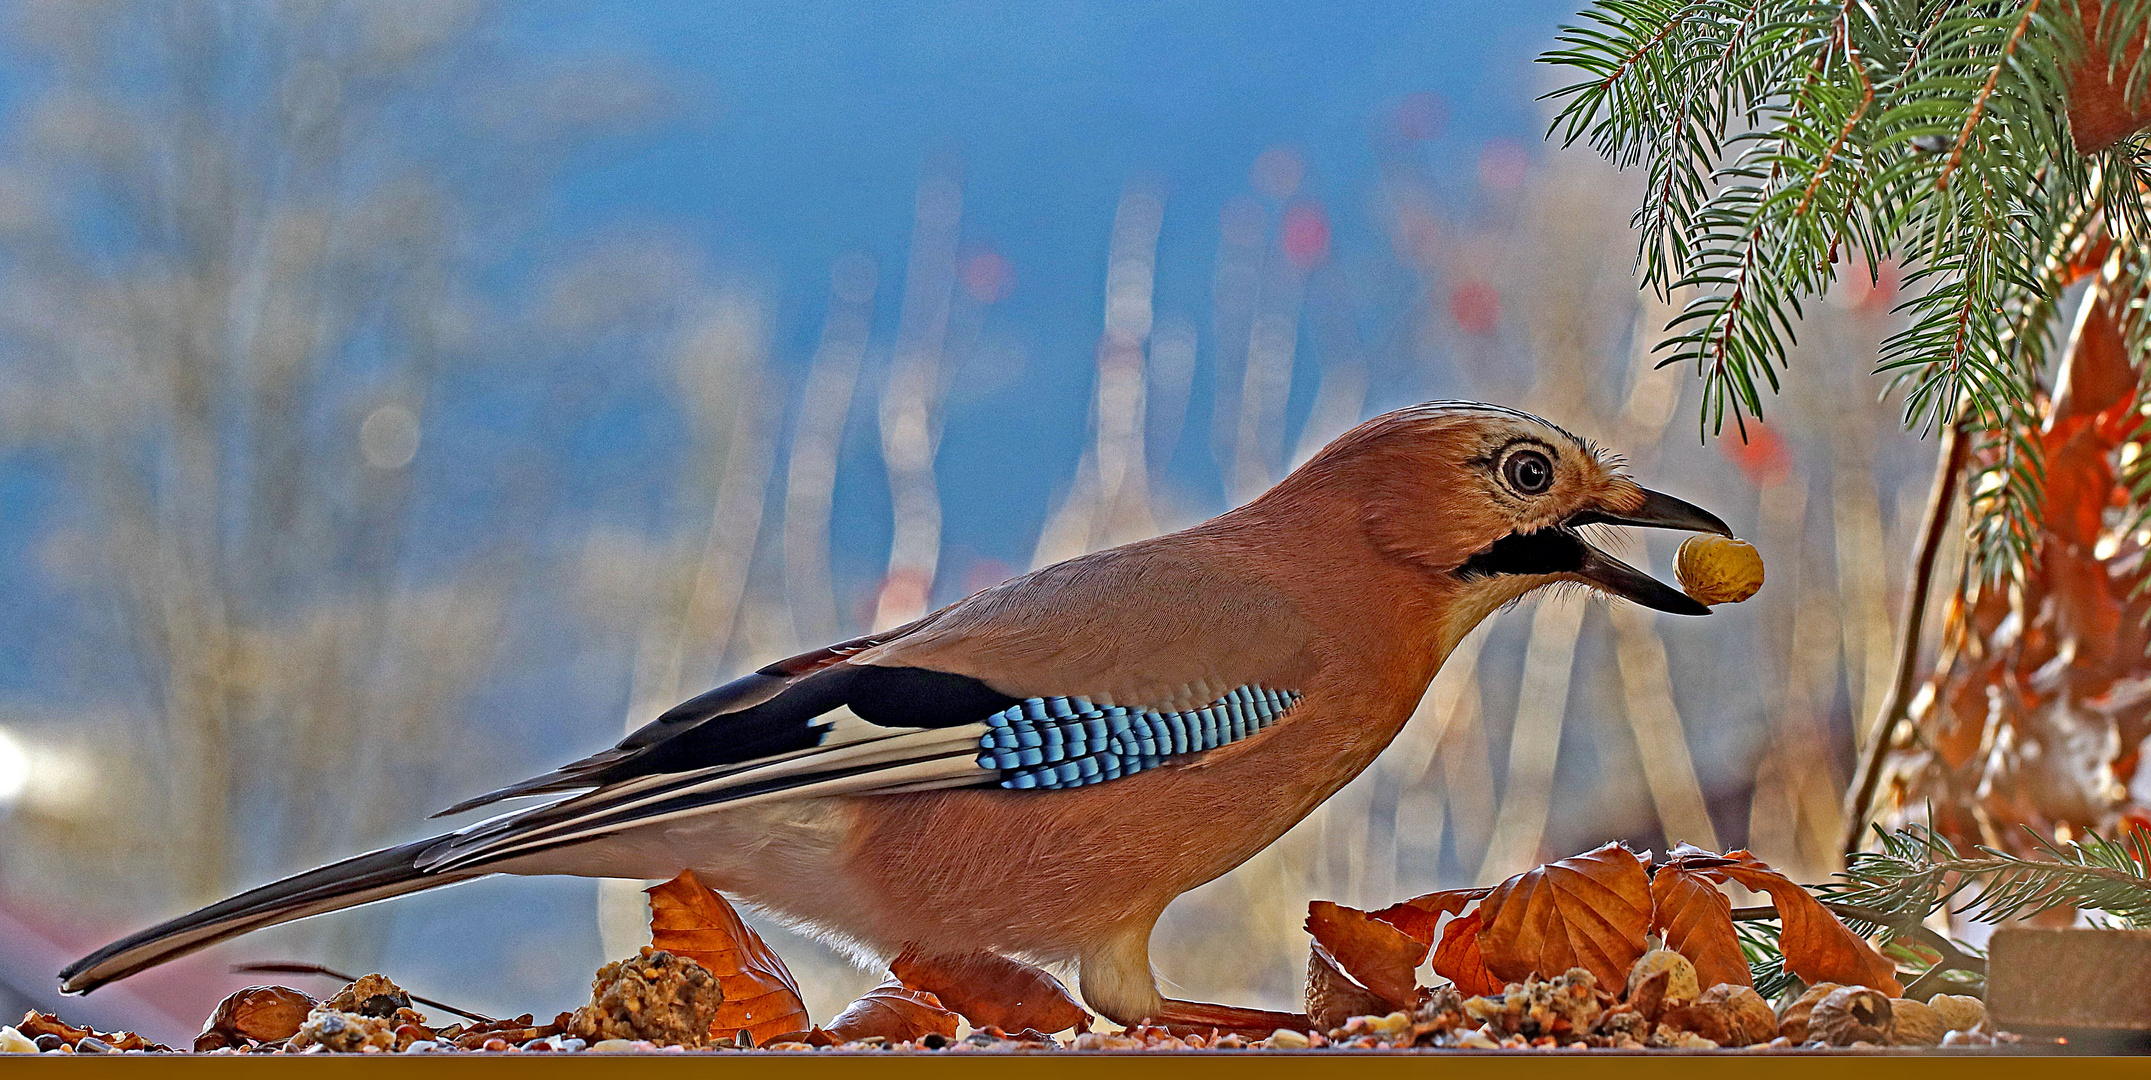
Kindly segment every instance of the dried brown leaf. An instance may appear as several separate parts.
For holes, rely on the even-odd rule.
[[[1390,924],[1421,943],[1431,946],[1435,940],[1437,928],[1443,916],[1460,914],[1464,908],[1488,895],[1492,889],[1481,888],[1441,891],[1420,896],[1372,913],[1373,918]]]
[[[1479,947],[1487,970],[1503,980],[1521,982],[1534,973],[1554,975],[1573,967],[1585,967],[1605,986],[1622,985],[1632,964],[1643,952],[1652,908],[1649,875],[1640,859],[1616,842],[1590,852],[1555,862],[1507,879],[1480,903]]]
[[[1626,1004],[1643,1016],[1648,1023],[1655,1025],[1664,1013],[1672,974],[1671,969],[1661,969],[1638,981],[1628,992]]]
[[[1371,916],[1365,912],[1325,901],[1311,902],[1305,928],[1325,948],[1345,973],[1396,1009],[1411,1009],[1417,998],[1416,968],[1428,955],[1428,943],[1416,940],[1394,925]]]
[[[1467,996],[1498,994],[1505,988],[1505,983],[1486,968],[1480,949],[1481,918],[1479,912],[1452,919],[1444,930],[1440,941],[1433,951],[1430,964],[1437,973],[1451,980],[1456,991]]]
[[[1725,865],[1715,870],[1752,890],[1769,893],[1779,913],[1781,929],[1779,946],[1788,968],[1809,984],[1826,981],[1865,986],[1884,991],[1886,996],[1902,996],[1902,987],[1895,977],[1895,966],[1826,909],[1807,890],[1744,850],[1727,853]]]
[[[958,957],[925,957],[908,948],[891,963],[890,973],[905,986],[933,993],[946,1007],[963,1016],[975,1028],[997,1027],[1005,1031],[1033,1030],[1049,1033],[1070,1029],[1087,1032],[1091,1018],[1060,981],[1045,970],[985,950]]]
[[[1696,967],[1699,985],[1709,987],[1720,983],[1751,987],[1753,978],[1740,946],[1731,916],[1730,902],[1707,874],[1684,867],[1677,856],[1653,876],[1650,890],[1653,902],[1650,932],[1661,935],[1666,947],[1682,954]]]
[[[775,1036],[811,1028],[796,982],[776,953],[742,921],[728,902],[698,881],[691,871],[683,871],[677,878],[646,890],[650,898],[652,943],[655,947],[693,959],[718,978],[725,1000],[711,1026],[712,1036],[727,1039],[740,1030],[748,1031],[758,1046]]]
[[[906,986],[893,976],[853,1002],[824,1029],[827,1035],[840,1042],[879,1037],[894,1042],[916,1041],[930,1034],[953,1037],[958,1029],[959,1016],[945,1007],[934,993]]]
[[[2087,0],[2076,7],[2086,45],[2067,73],[2066,103],[2070,134],[2079,153],[2087,156],[2113,146],[2151,122],[2151,108],[2146,108],[2140,93],[2131,94],[2128,87],[2144,51],[2140,37],[2128,43],[2120,65],[2111,64],[2110,27],[2130,25],[2128,15],[2114,21],[2106,16],[2104,0]]]

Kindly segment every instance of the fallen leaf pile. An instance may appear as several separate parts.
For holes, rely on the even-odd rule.
[[[1306,1010],[1318,1027],[1345,1030],[1375,1014],[1388,1015],[1392,1043],[1410,1030],[1408,1045],[1501,1045],[1504,1039],[1572,1039],[1590,1046],[1683,1045],[1678,1036],[1740,1047],[1781,1037],[1777,1021],[1759,1022],[1768,1007],[1755,992],[1722,885],[1731,882],[1771,896],[1781,923],[1780,945],[1787,967],[1810,984],[1834,983],[1865,988],[1885,1001],[1903,992],[1891,963],[1804,889],[1743,850],[1721,855],[1683,845],[1656,867],[1617,843],[1535,868],[1489,889],[1440,891],[1371,913],[1321,901],[1310,904],[1307,928],[1312,938]],[[1420,987],[1416,971],[1424,963],[1449,983],[1438,991]],[[1468,1040],[1461,1021],[1445,1020],[1451,1013],[1476,1020],[1478,1035]]]
[[[1978,1045],[1997,1040],[1977,999],[1939,996],[1927,1003],[1904,1000],[1890,964],[1803,889],[1743,851],[1720,855],[1683,846],[1654,868],[1617,843],[1520,874],[1492,888],[1438,892],[1369,913],[1320,900],[1309,906],[1308,1030],[1280,1029],[1265,1037],[1144,1025],[1103,1033],[1060,981],[1041,969],[990,953],[934,957],[908,949],[891,962],[887,978],[822,1026],[812,1023],[784,963],[724,899],[688,873],[650,889],[652,945],[602,968],[592,985],[592,1003],[539,1025],[532,1015],[432,1027],[413,1004],[460,1010],[411,995],[381,975],[364,975],[321,1002],[287,986],[254,986],[235,992],[216,1008],[193,1049],[212,1054],[612,1053],[886,1051],[991,1052],[1086,1051],[1718,1048],[1881,1045]],[[1787,965],[1812,986],[1776,1011],[1752,989],[1722,885],[1733,882],[1773,896]],[[136,1035],[93,1032],[33,1011],[18,1027],[0,1027],[0,1053],[169,1053]],[[1417,971],[1428,963],[1447,983],[1422,988]]]

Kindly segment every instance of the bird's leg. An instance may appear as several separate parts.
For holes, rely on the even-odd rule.
[[[1159,992],[1147,956],[1148,937],[1154,917],[1130,922],[1123,933],[1080,957],[1080,983],[1083,996],[1092,1008],[1108,1018],[1127,1026],[1145,1024],[1167,1028],[1177,1034],[1209,1034],[1214,1031],[1261,1037],[1281,1027],[1304,1032],[1312,1025],[1304,1014],[1277,1012],[1165,998]]]

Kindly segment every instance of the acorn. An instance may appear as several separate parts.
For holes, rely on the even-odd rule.
[[[1764,583],[1764,565],[1755,548],[1744,540],[1716,535],[1696,535],[1689,538],[1680,547],[1676,556],[1676,575],[1684,593],[1705,605],[1742,602],[1753,596]]]

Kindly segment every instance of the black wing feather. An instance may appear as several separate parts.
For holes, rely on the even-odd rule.
[[[894,728],[933,728],[975,723],[1021,700],[994,690],[975,678],[927,669],[850,664],[840,659],[801,675],[775,674],[783,665],[773,665],[693,698],[632,733],[614,747],[541,775],[458,804],[433,816],[458,813],[507,798],[596,787],[651,774],[683,772],[760,759],[819,746],[830,725],[820,718],[843,706],[869,723]]]

